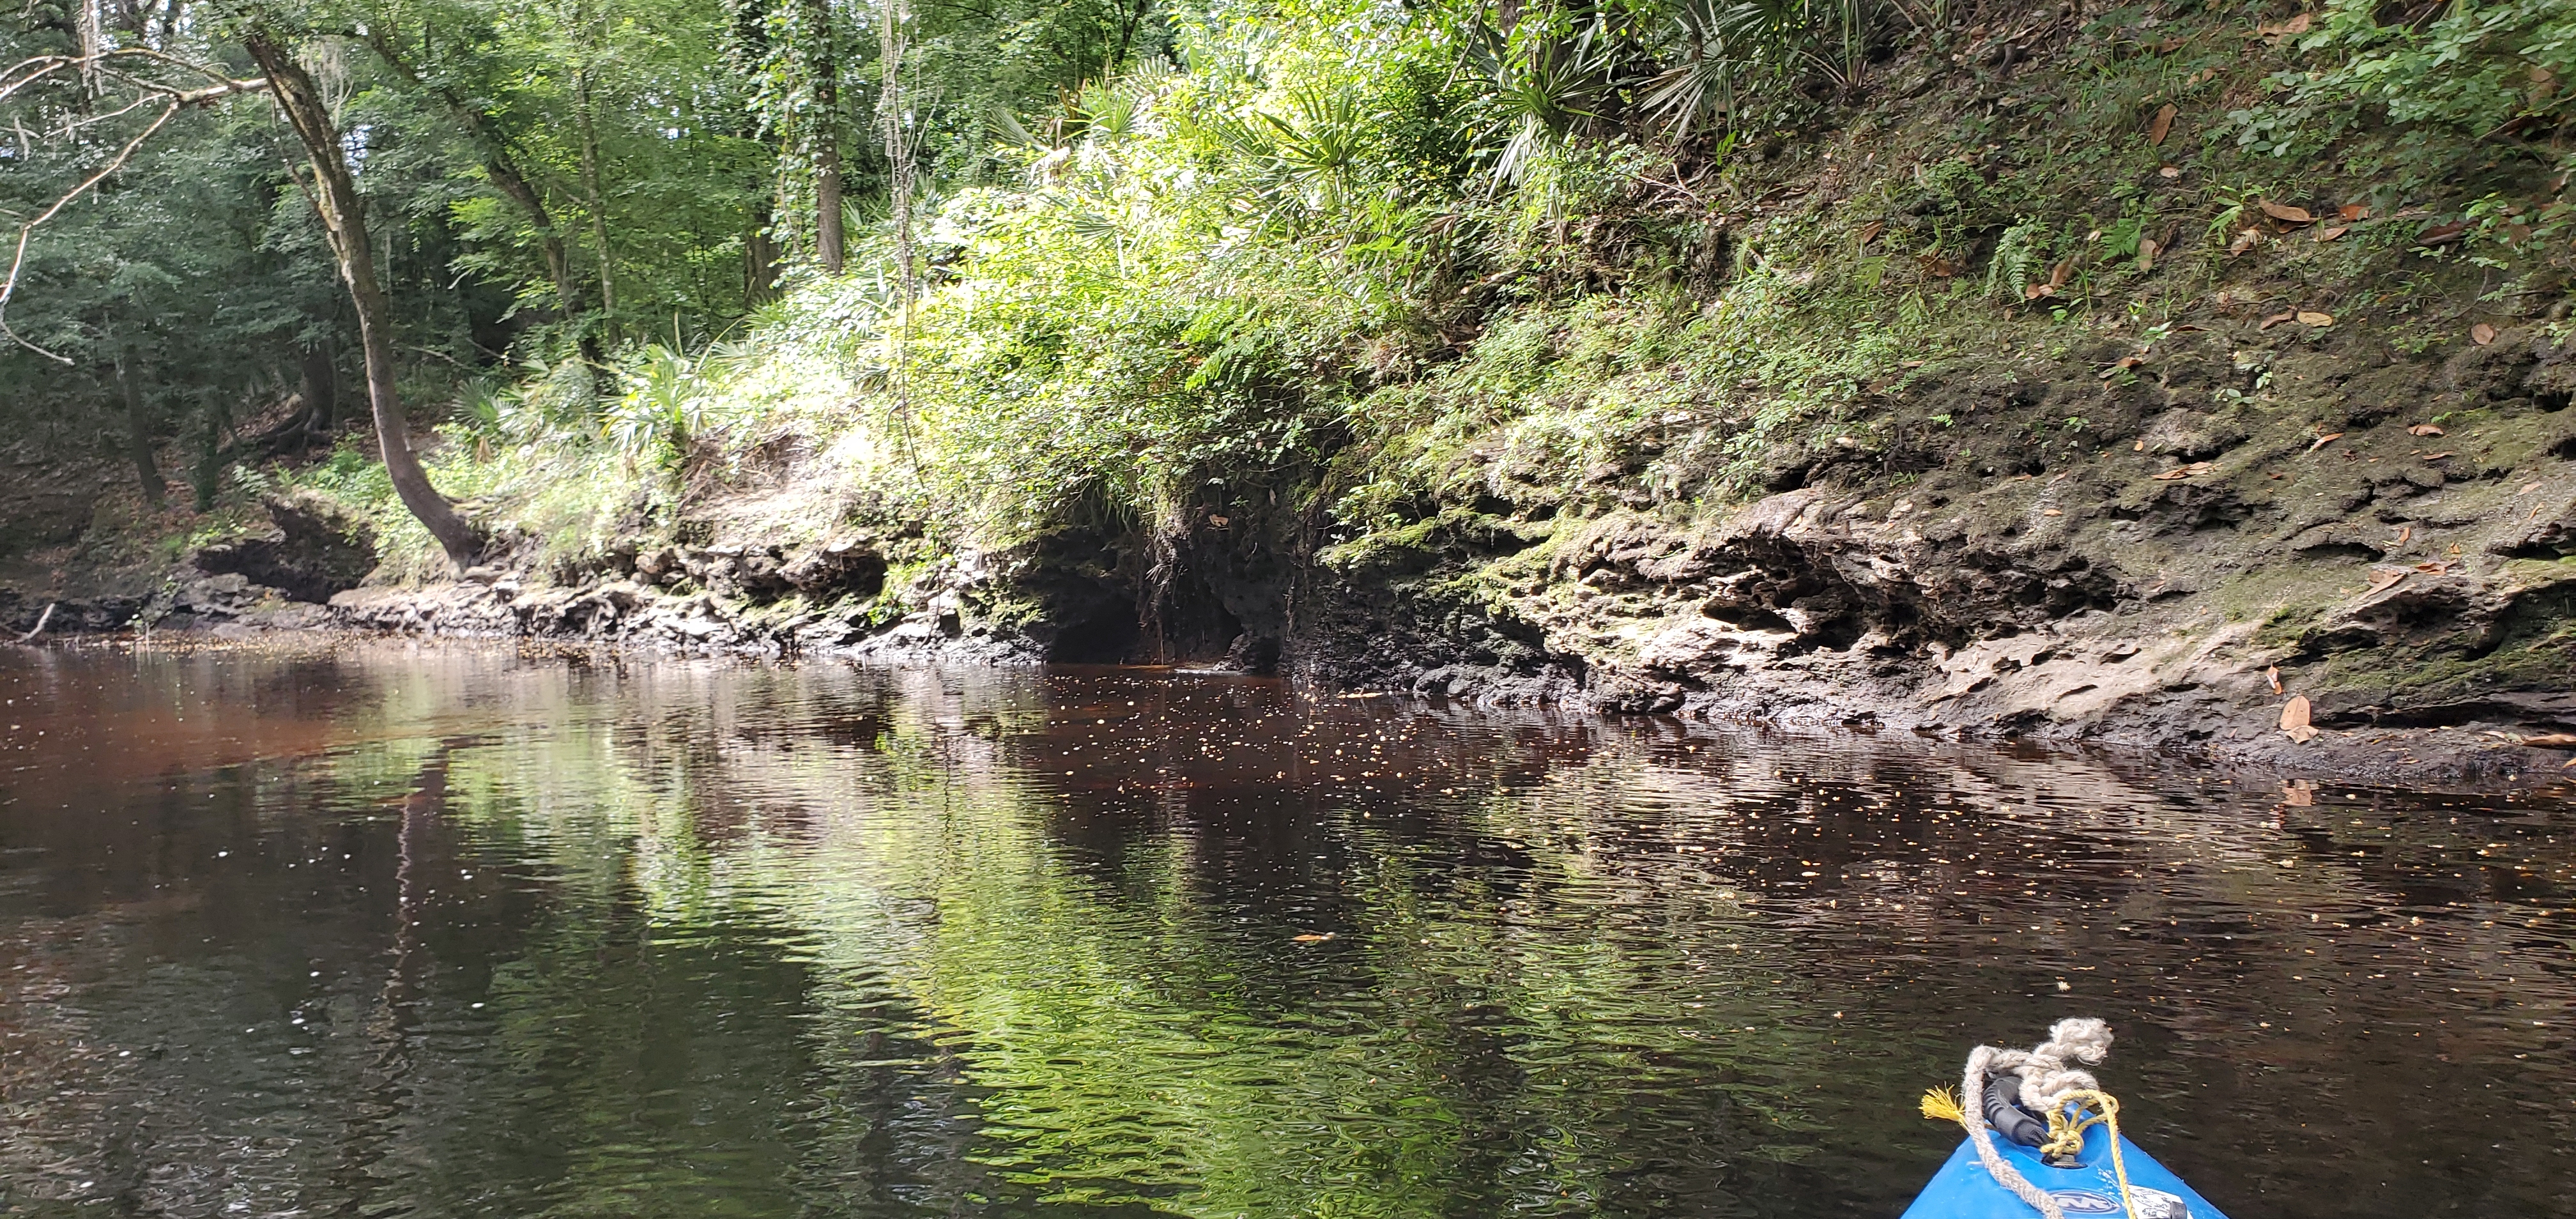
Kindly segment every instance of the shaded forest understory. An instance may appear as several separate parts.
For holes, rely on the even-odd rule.
[[[479,531],[480,556],[461,574],[392,494],[360,412],[313,410],[353,375],[321,271],[287,257],[311,207],[268,184],[265,286],[303,282],[305,318],[183,408],[184,366],[160,362],[156,421],[104,304],[81,372],[10,357],[28,425],[5,480],[0,622],[89,631],[245,622],[965,661],[1158,661],[1278,671],[1332,688],[2104,743],[2410,779],[2555,780],[2576,722],[2575,204],[2566,198],[2576,20],[2552,5],[2177,5],[1284,9],[1243,17],[1158,9],[962,103],[924,103],[908,207],[844,208],[847,231],[813,222],[813,134],[785,121],[743,126],[730,212],[670,249],[603,235],[580,292],[556,273],[586,257],[496,218],[491,156],[407,147],[408,183],[368,185],[387,209],[414,448]],[[742,268],[724,300],[637,269],[628,307],[602,308],[622,258],[671,271],[670,258]],[[976,36],[930,16],[898,64],[974,74]],[[882,200],[914,167],[850,138],[850,191]],[[852,134],[893,79],[859,47],[840,69]],[[146,499],[136,447],[155,469],[195,470],[195,494]],[[577,148],[552,180],[614,218]]]

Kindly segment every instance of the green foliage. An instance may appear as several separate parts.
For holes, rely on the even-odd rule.
[[[2304,68],[2277,73],[2266,82],[2276,101],[2233,113],[2240,145],[2279,157],[2310,155],[2375,121],[2416,130],[2405,136],[2405,150],[2429,168],[2475,155],[2459,138],[2482,142],[2550,131],[2576,114],[2568,83],[2576,74],[2576,11],[2557,0],[2454,0],[2418,22],[2380,23],[2381,7],[2369,0],[2330,0],[2314,29],[2294,38]]]

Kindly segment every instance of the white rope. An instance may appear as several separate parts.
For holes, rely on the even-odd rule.
[[[1996,1151],[1983,1111],[1986,1082],[1990,1073],[2017,1073],[2020,1078],[2019,1096],[2023,1107],[2044,1115],[2062,1106],[2068,1093],[2098,1090],[2098,1083],[2089,1072],[2069,1065],[2069,1059],[2096,1065],[2107,1055],[2113,1038],[2106,1022],[2093,1018],[2069,1018],[2051,1026],[2049,1040],[2027,1052],[1980,1045],[1969,1056],[1962,1081],[1962,1121],[1987,1173],[2047,1219],[2066,1219],[2056,1200],[2027,1180]]]

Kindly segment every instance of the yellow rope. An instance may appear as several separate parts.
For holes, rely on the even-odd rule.
[[[2062,1095],[2059,1109],[2049,1114],[2051,1137],[2043,1147],[2043,1155],[2060,1145],[2062,1139],[2071,1137],[2073,1144],[2065,1154],[2075,1154],[2081,1151],[2083,1131],[2096,1124],[2107,1125],[2113,1162],[2125,1219],[2136,1219],[2136,1212],[2126,1171],[2117,1117],[2118,1103],[2109,1093],[2097,1090],[2076,1090]],[[2066,1105],[2074,1105],[2079,1114],[2087,1103],[2099,1109],[2097,1113],[2075,1121],[2064,1114]]]

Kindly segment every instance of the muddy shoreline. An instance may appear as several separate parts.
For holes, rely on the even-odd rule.
[[[1314,495],[1260,499],[1217,491],[1150,525],[1062,531],[1005,552],[941,543],[922,521],[843,514],[819,532],[761,515],[782,501],[827,503],[837,484],[790,459],[570,562],[526,536],[503,536],[465,578],[419,587],[385,582],[364,528],[311,497],[271,502],[269,529],[201,548],[173,568],[0,581],[0,624],[22,632],[54,601],[53,634],[145,629],[320,630],[566,641],[642,649],[992,664],[1167,662],[1280,674],[1312,687],[1739,722],[1842,726],[2131,750],[2310,776],[2415,785],[2544,785],[2576,779],[2575,751],[2521,744],[2576,734],[2576,348],[2535,326],[2468,348],[2410,356],[2365,332],[2288,336],[2241,318],[2167,336],[2141,357],[2124,341],[2047,358],[1967,361],[1873,390],[1868,412],[1761,452],[1763,493],[1730,505],[1672,506],[1643,491],[1652,438],[1570,496],[1536,457],[1504,446],[1470,449],[1410,522],[1359,532],[1331,524]],[[2283,731],[2300,699],[2316,733]]]
[[[1891,683],[1848,685],[1827,666],[1802,681],[1780,672],[1761,674],[1742,689],[1694,692],[1675,705],[1642,706],[1633,681],[1584,674],[1572,666],[1501,663],[1490,636],[1401,657],[1382,633],[1375,648],[1352,648],[1348,632],[1295,633],[1274,661],[1246,651],[1190,658],[1194,668],[1272,673],[1319,691],[1381,693],[1497,707],[1552,707],[1586,714],[1876,733],[1890,731],[2168,760],[2277,776],[2292,804],[2323,782],[2474,789],[2567,787],[2576,780],[2576,753],[2516,744],[2517,732],[2480,723],[2328,727],[2302,743],[2280,732],[2266,682],[2249,689],[2181,682],[2136,692],[2110,714],[2077,724],[2010,714],[1962,723],[1957,696],[1907,696]],[[888,665],[1038,665],[1064,653],[1061,626],[1008,630],[932,607],[875,628],[845,612],[745,603],[699,592],[676,594],[627,579],[572,587],[532,584],[508,573],[478,572],[474,579],[416,588],[365,588],[337,593],[327,605],[298,601],[232,574],[182,582],[153,635],[240,641],[315,634],[561,645],[642,655],[836,659]],[[2054,634],[1998,651],[2062,684],[2079,673],[2106,674],[2136,659],[2205,677],[2223,677],[2225,642],[2150,656]],[[111,598],[105,602],[59,603],[39,642],[137,636],[129,625],[143,605]],[[43,610],[0,593],[0,620],[27,618]],[[2026,693],[2028,678],[2004,684]]]

